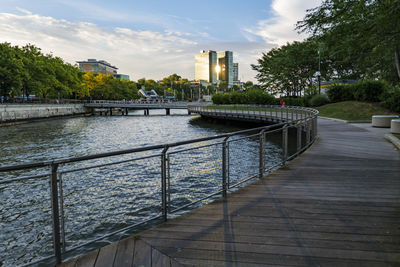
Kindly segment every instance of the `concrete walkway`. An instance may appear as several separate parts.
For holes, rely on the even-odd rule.
[[[309,150],[276,172],[228,196],[226,200],[221,199],[168,222],[141,233],[139,237],[126,239],[67,263],[70,266],[250,266],[400,266],[400,153],[381,135],[368,130],[345,123],[326,120],[319,120],[319,139]],[[140,243],[139,252],[133,243]],[[144,252],[140,252],[140,248],[145,248]]]

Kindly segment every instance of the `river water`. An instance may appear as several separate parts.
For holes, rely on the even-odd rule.
[[[0,128],[0,166],[10,165],[72,157],[173,142],[209,136],[244,129],[240,127],[206,122],[195,116],[188,116],[185,110],[172,110],[172,116],[165,116],[163,111],[150,111],[150,116],[141,116],[142,112],[133,112],[128,116],[101,116],[48,120]],[[80,245],[110,232],[142,221],[161,212],[160,161],[160,150],[82,162],[60,166],[62,174],[66,245],[67,249]],[[26,181],[0,184],[0,266],[13,266],[23,264],[42,257],[52,255],[51,207],[48,175],[47,177]],[[169,150],[170,206],[172,210],[216,191],[221,187],[221,145],[218,140]],[[258,155],[258,140],[245,138],[229,144],[230,174],[230,183],[233,184],[243,178],[257,173]],[[267,165],[278,161],[281,154],[279,137],[271,136],[267,144]],[[0,173],[0,180],[27,175],[49,173],[49,168],[30,170],[22,172]],[[121,237],[117,236],[75,250],[66,255],[73,257]],[[106,164],[117,161],[127,161],[122,163],[83,170],[67,172],[79,168]]]

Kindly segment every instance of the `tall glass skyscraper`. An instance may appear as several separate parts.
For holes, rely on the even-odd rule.
[[[217,53],[218,60],[218,64],[220,69],[219,77],[218,79],[225,82],[230,89],[233,85],[233,78],[234,74],[233,65],[233,52],[231,51],[223,51]]]
[[[195,80],[198,81],[202,80],[214,84],[217,82],[217,69],[216,71],[217,63],[217,55],[216,51],[206,51],[202,50],[200,54],[196,54],[195,57]]]

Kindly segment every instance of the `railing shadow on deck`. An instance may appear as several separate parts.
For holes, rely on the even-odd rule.
[[[165,221],[170,217],[177,216],[189,207],[199,205],[220,196],[224,197],[230,192],[252,179],[261,178],[267,173],[277,168],[304,151],[313,143],[317,135],[317,111],[312,109],[275,106],[262,107],[250,106],[242,110],[235,108],[234,112],[226,108],[216,109],[191,106],[191,110],[198,113],[203,112],[222,115],[240,115],[271,116],[280,122],[272,125],[213,136],[172,143],[149,146],[85,156],[11,166],[0,167],[0,188],[1,209],[0,218],[15,218],[11,223],[16,225],[12,230],[6,230],[0,237],[0,250],[9,253],[2,253],[7,259],[0,259],[5,265],[30,265],[49,260],[59,263],[74,251],[94,243],[138,227],[156,219]],[[288,130],[296,133],[294,144],[289,144]],[[278,141],[275,145],[267,141],[268,135],[274,135]],[[25,245],[18,243],[19,238],[23,238]],[[32,221],[32,217],[38,216],[40,220]],[[295,147],[290,152],[289,145]]]

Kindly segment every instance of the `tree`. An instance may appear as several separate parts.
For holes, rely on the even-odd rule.
[[[258,60],[258,65],[252,65],[252,68],[258,72],[256,77],[263,89],[270,92],[272,94],[276,94],[276,93],[294,96],[301,95],[304,90],[313,85],[313,75],[318,69],[318,45],[313,39],[302,42],[287,43],[286,45],[272,49],[267,53],[263,53],[262,57]],[[245,87],[248,91],[248,86],[246,82]]]
[[[16,48],[12,47],[9,43],[2,43],[0,46],[0,96],[6,96],[11,93],[16,94],[20,89],[22,85],[22,78],[24,69],[22,61],[16,57]]]
[[[376,78],[382,78],[392,82],[398,82],[400,77],[400,60],[399,56],[400,24],[400,0],[362,0],[358,1],[350,0],[324,0],[321,6],[308,10],[305,18],[297,23],[297,29],[301,32],[309,32],[322,43],[325,45],[330,54],[330,58],[335,61],[339,61],[347,70],[341,70],[359,78],[367,77]]]

